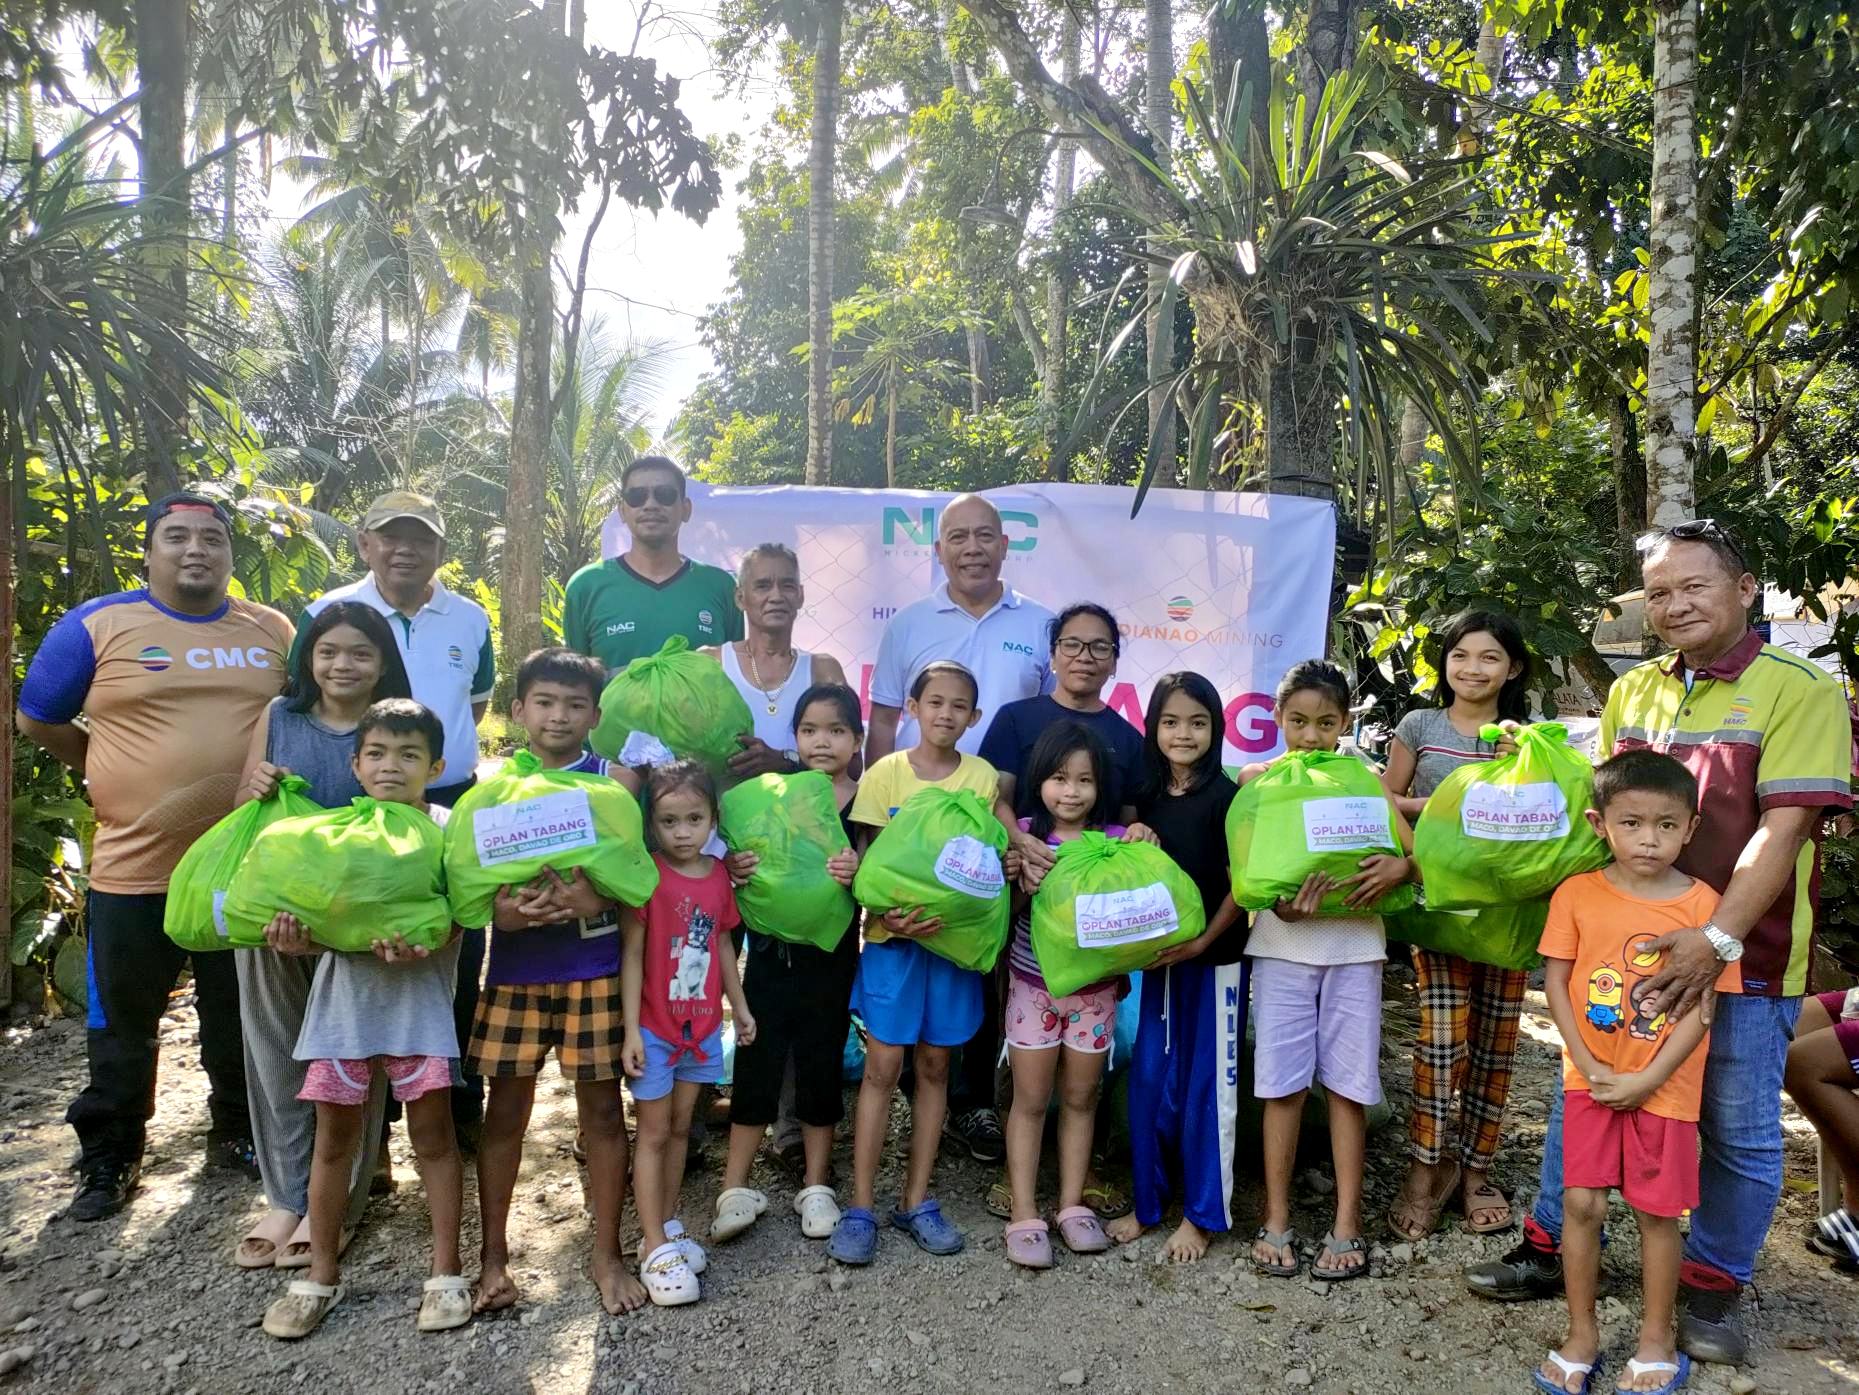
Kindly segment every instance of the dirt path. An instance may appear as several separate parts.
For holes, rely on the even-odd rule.
[[[0,1042],[0,1353],[32,1352],[0,1388],[86,1395],[90,1392],[433,1392],[669,1395],[673,1392],[1084,1390],[1150,1395],[1277,1390],[1491,1394],[1528,1390],[1527,1370],[1562,1330],[1556,1305],[1489,1306],[1461,1289],[1460,1266],[1509,1247],[1512,1236],[1474,1239],[1454,1229],[1418,1246],[1377,1247],[1375,1279],[1319,1292],[1310,1282],[1256,1279],[1230,1239],[1192,1269],[1155,1265],[1156,1240],[1091,1261],[1062,1256],[1053,1273],[1017,1272],[1002,1258],[998,1226],[980,1207],[988,1171],[966,1160],[942,1164],[937,1188],[971,1242],[962,1257],[934,1261],[890,1232],[872,1269],[843,1272],[800,1236],[788,1204],[794,1188],[770,1166],[757,1170],[772,1210],[747,1237],[714,1251],[702,1304],[615,1320],[601,1314],[583,1275],[586,1250],[579,1181],[571,1155],[573,1096],[551,1069],[542,1081],[512,1228],[525,1303],[517,1312],[446,1335],[421,1337],[412,1325],[425,1254],[425,1222],[403,1136],[395,1142],[402,1192],[374,1207],[345,1264],[350,1295],[315,1338],[291,1347],[268,1340],[255,1326],[280,1278],[237,1271],[227,1258],[242,1228],[260,1212],[255,1187],[198,1170],[206,1119],[193,1008],[181,998],[163,1023],[163,1083],[143,1187],[126,1214],[90,1227],[63,1220],[73,1145],[61,1111],[83,1079],[83,1028],[73,1021],[15,1027]],[[1814,1210],[1812,1133],[1789,1117],[1789,1186],[1759,1280],[1755,1362],[1745,1373],[1707,1367],[1692,1383],[1699,1392],[1852,1392],[1859,1387],[1859,1281],[1834,1273],[1799,1243]],[[1526,1017],[1513,1117],[1497,1176],[1506,1190],[1530,1190],[1554,1058],[1552,1029],[1538,995]],[[1603,1318],[1612,1370],[1631,1352],[1637,1263],[1630,1220],[1616,1217]],[[1398,1122],[1371,1141],[1370,1215],[1382,1215],[1398,1183],[1402,1151]],[[1322,1154],[1314,1150],[1300,1175],[1300,1230],[1324,1232]],[[684,1214],[701,1236],[716,1184],[713,1172],[692,1177]],[[1401,1042],[1412,993],[1390,972],[1388,1041]],[[1384,1078],[1404,1115],[1405,1051],[1385,1050]],[[1235,1208],[1243,1232],[1256,1224],[1256,1175],[1248,1169]],[[476,1255],[475,1197],[467,1170],[467,1254]]]

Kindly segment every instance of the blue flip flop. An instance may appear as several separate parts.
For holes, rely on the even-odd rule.
[[[1671,1377],[1665,1384],[1651,1390],[1633,1392],[1632,1395],[1673,1395],[1687,1384],[1691,1370],[1691,1361],[1685,1353],[1679,1352],[1676,1356],[1676,1362],[1662,1362],[1644,1363],[1633,1357],[1627,1362],[1625,1375],[1630,1378],[1642,1375],[1672,1371]]]
[[[825,1250],[829,1257],[843,1264],[859,1266],[871,1264],[876,1255],[878,1243],[878,1223],[872,1210],[854,1207],[844,1211],[834,1227]]]
[[[966,1243],[962,1233],[941,1214],[939,1203],[933,1198],[928,1198],[910,1211],[894,1210],[890,1218],[893,1226],[908,1231],[919,1247],[931,1254],[942,1256],[952,1255],[961,1251]]]
[[[1546,1395],[1571,1395],[1566,1384],[1567,1378],[1579,1375],[1582,1381],[1573,1395],[1590,1395],[1599,1362],[1583,1363],[1569,1361],[1558,1351],[1552,1349],[1548,1354],[1548,1358],[1562,1373],[1561,1383],[1553,1382],[1543,1375],[1540,1368],[1533,1368],[1531,1375],[1534,1387]]]

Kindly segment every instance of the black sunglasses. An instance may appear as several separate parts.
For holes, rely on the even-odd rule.
[[[648,486],[634,486],[623,489],[622,498],[628,507],[638,509],[644,507],[649,499],[666,508],[675,504],[682,498],[682,490],[676,484],[657,484]]]
[[[1696,518],[1665,527],[1656,527],[1638,536],[1635,544],[1637,553],[1643,556],[1669,541],[1703,541],[1715,544],[1730,551],[1742,571],[1750,571],[1746,555],[1732,534],[1714,518]]]

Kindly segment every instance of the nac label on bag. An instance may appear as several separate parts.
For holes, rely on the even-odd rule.
[[[1469,838],[1500,841],[1547,841],[1567,836],[1570,826],[1565,794],[1557,784],[1547,781],[1515,785],[1475,784],[1468,787],[1461,806],[1462,833]]]
[[[473,813],[473,834],[480,867],[488,868],[541,855],[595,846],[596,832],[586,791],[576,789],[554,792],[518,802],[481,808]]]
[[[936,880],[949,888],[980,899],[995,899],[1004,891],[1005,880],[999,855],[992,846],[969,835],[960,835],[947,841],[932,868]]]
[[[1369,796],[1314,798],[1301,804],[1307,850],[1312,853],[1387,850],[1391,845],[1391,822],[1385,798]]]
[[[1081,949],[1105,948],[1142,942],[1167,935],[1179,928],[1179,919],[1172,896],[1164,883],[1158,882],[1144,886],[1111,892],[1079,895],[1075,900],[1075,933],[1077,947]]]

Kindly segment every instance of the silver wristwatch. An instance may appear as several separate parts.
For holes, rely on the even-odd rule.
[[[797,769],[803,768],[803,763],[797,750],[790,748],[779,752],[782,758]]]
[[[1744,946],[1742,942],[1710,922],[1701,927],[1703,933],[1719,960],[1727,964],[1738,961],[1743,956]]]

